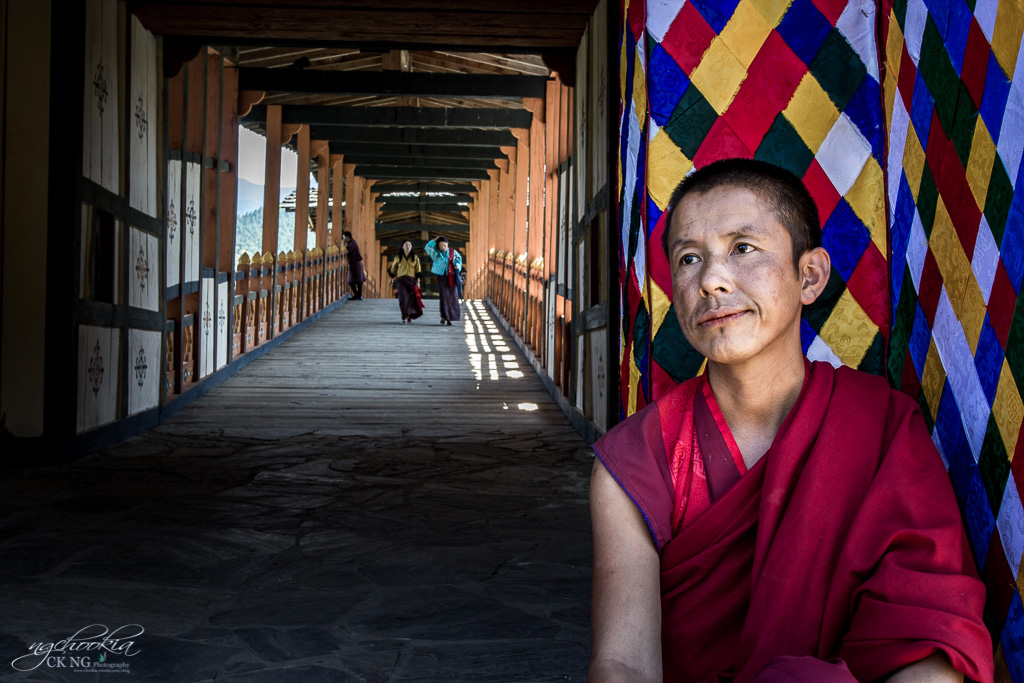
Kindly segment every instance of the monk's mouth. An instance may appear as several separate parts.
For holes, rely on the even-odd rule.
[[[747,313],[749,311],[743,310],[725,312],[724,311],[707,314],[701,318],[698,322],[699,327],[707,328],[727,324],[736,320]]]

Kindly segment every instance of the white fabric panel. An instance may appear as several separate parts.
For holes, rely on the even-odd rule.
[[[220,282],[217,286],[216,309],[217,313],[216,368],[219,369],[227,365],[228,348],[231,342],[230,330],[228,326],[229,294],[229,282]]]
[[[201,216],[200,211],[201,166],[197,163],[188,162],[186,166],[186,188],[181,221],[184,242],[185,258],[185,267],[183,275],[185,282],[195,282],[199,280],[199,253]]]
[[[660,43],[685,4],[676,0],[648,0],[646,7],[646,27],[648,32]]]
[[[990,413],[989,405],[979,379],[971,350],[963,328],[954,312],[946,290],[943,285],[935,317],[933,339],[952,391],[974,459],[978,461]]]
[[[77,428],[78,433],[112,422],[116,418],[120,360],[120,329],[82,325],[79,330],[78,397]]]
[[[836,28],[840,31],[860,57],[866,68],[869,75],[873,77],[875,81],[879,81],[879,70],[875,37],[876,10],[874,0],[850,0],[836,24]]]
[[[128,405],[128,414],[132,415],[157,406],[163,366],[161,354],[161,332],[130,329],[129,336],[128,370],[129,374]]]
[[[166,229],[166,244],[167,248],[166,265],[167,270],[166,279],[166,287],[172,287],[180,283],[181,234],[182,230],[181,217],[181,160],[169,160],[167,174],[167,206]]]

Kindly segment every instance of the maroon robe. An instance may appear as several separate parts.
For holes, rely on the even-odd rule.
[[[769,662],[780,656],[842,659],[859,682],[879,679],[938,650],[944,652],[957,670],[978,681],[993,681],[992,641],[983,623],[984,587],[978,580],[952,488],[915,403],[877,377],[822,363],[809,364],[802,393],[763,458],[696,516],[686,514],[686,500],[679,489],[694,478],[693,452],[710,442],[696,439],[694,399],[706,378],[689,380],[614,429],[594,445],[597,456],[641,510],[661,555],[662,643],[665,680],[699,683],[717,681],[751,682]],[[721,444],[733,441],[713,400],[711,427],[725,428]],[[698,417],[697,430],[710,426]]]

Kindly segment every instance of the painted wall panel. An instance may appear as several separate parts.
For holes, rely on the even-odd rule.
[[[154,311],[159,309],[158,285],[160,281],[158,251],[159,239],[133,226],[130,230],[129,271],[130,278],[128,290],[130,306]]]
[[[227,364],[228,350],[231,340],[228,328],[228,310],[230,305],[229,296],[229,282],[222,282],[217,284],[216,308],[217,312],[216,369],[220,369]]]
[[[161,336],[160,332],[131,329],[129,333],[128,370],[129,374],[128,391],[128,414],[132,415],[157,406],[158,402],[162,364],[161,353]]]
[[[132,16],[131,53],[131,95],[130,100],[132,108],[129,112],[129,144],[131,173],[129,190],[131,206],[153,217],[157,217],[157,188],[156,183],[158,122],[157,103],[157,94],[162,85],[157,76],[156,38],[142,26],[138,19]]]
[[[84,84],[85,88],[83,119],[83,175],[114,193],[119,193],[118,88],[119,81],[117,0],[87,0],[86,7]]]
[[[167,205],[165,242],[167,250],[166,257],[166,287],[172,287],[180,284],[182,231],[181,226],[181,160],[168,160],[167,173]]]
[[[205,377],[213,371],[214,363],[216,316],[214,303],[215,293],[214,279],[210,277],[203,277],[201,283],[201,310],[199,315],[198,328],[200,350],[199,369],[199,378]]]
[[[185,282],[198,282],[199,276],[200,260],[199,262],[200,227],[201,167],[199,163],[187,162],[186,167],[186,180],[185,197],[183,206],[184,210],[181,218],[185,265],[183,276]]]
[[[118,387],[120,382],[120,329],[84,325],[79,327],[78,399],[77,431],[82,432],[112,422],[117,416]]]

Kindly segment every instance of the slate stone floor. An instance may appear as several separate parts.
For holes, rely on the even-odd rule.
[[[68,465],[10,469],[0,472],[0,675],[3,681],[265,681],[305,683],[344,681],[583,681],[589,653],[590,538],[587,489],[592,461],[589,450],[549,398],[533,371],[480,302],[465,302],[465,321],[447,329],[428,316],[402,327],[394,299],[345,303],[153,430]],[[99,672],[99,649],[29,657],[30,648],[64,639],[95,623],[118,632],[103,664],[127,664],[129,668]],[[72,667],[73,654],[89,660],[91,667]],[[93,631],[83,631],[79,643],[98,642]],[[132,640],[131,657],[117,648]]]

